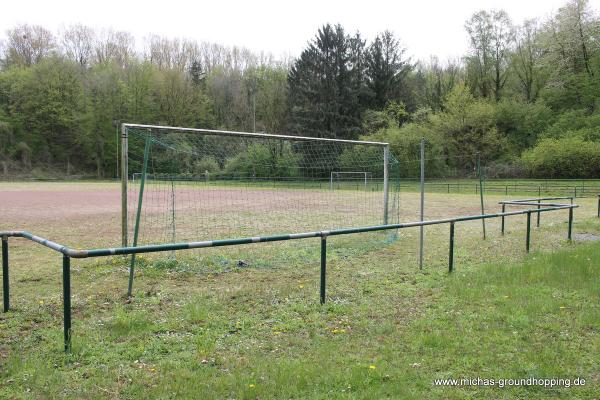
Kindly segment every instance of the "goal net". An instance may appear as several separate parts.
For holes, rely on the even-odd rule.
[[[398,164],[385,143],[338,140],[197,129],[124,124],[122,128],[122,170],[123,245],[138,245],[223,239],[337,229],[398,222]],[[343,181],[343,190],[331,190],[333,181],[338,184]]]

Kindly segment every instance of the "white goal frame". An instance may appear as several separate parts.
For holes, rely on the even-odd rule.
[[[333,190],[334,188],[334,177],[338,177],[345,175],[361,175],[363,176],[364,184],[364,189],[367,190],[368,180],[372,179],[372,174],[371,172],[363,171],[331,171],[330,176],[330,189]]]
[[[122,123],[121,128],[121,208],[122,242],[123,247],[128,247],[128,182],[129,178],[128,159],[129,155],[128,146],[128,129],[142,129],[151,131],[155,130],[165,132],[171,131],[203,134],[207,135],[224,136],[230,136],[244,138],[279,139],[297,141],[322,142],[333,142],[363,145],[377,146],[382,148],[383,156],[383,225],[388,225],[389,193],[389,168],[390,152],[389,143],[380,142],[337,139],[275,134],[240,132],[236,131],[216,130],[168,126]]]

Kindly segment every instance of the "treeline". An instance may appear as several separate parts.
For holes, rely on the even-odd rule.
[[[55,34],[39,26],[21,25],[8,30],[1,49],[0,92],[0,158],[6,174],[54,170],[62,174],[94,174],[99,177],[114,177],[117,172],[117,128],[120,121],[182,126],[297,134],[324,137],[355,139],[361,137],[389,141],[402,164],[404,177],[415,174],[420,137],[427,138],[430,175],[442,176],[450,171],[472,171],[479,153],[489,176],[599,177],[600,165],[600,19],[584,0],[571,0],[546,20],[530,20],[516,26],[503,10],[478,11],[465,24],[471,50],[461,59],[441,61],[433,57],[427,62],[411,60],[400,40],[387,30],[368,42],[358,32],[349,34],[339,25],[324,25],[295,60],[280,60],[267,53],[257,54],[246,49],[149,35],[141,49],[128,32],[98,31],[77,24]]]
[[[287,107],[287,79],[289,60],[276,60],[272,55],[251,53],[248,49],[153,36],[147,39],[146,50],[140,54],[132,36],[127,32],[97,31],[82,25],[71,26],[56,35],[40,26],[21,25],[9,30],[4,44],[0,75],[0,158],[6,174],[19,173],[91,174],[101,177],[114,177],[117,173],[117,129],[120,122],[130,122],[193,127],[280,132],[286,129]]]

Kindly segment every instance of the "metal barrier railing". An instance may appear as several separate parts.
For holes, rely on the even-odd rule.
[[[538,210],[541,206],[541,201],[560,200],[570,200],[570,203],[572,206],[574,197],[570,196],[566,196],[564,197],[555,197],[533,198],[512,200],[502,201],[498,203],[502,205],[502,212],[505,212],[506,205],[518,205],[537,206]],[[501,232],[504,236],[505,221],[504,217],[502,217],[501,228]],[[537,218],[536,225],[539,229],[540,225],[540,213],[537,213]],[[600,201],[599,202],[599,211],[600,209]],[[548,206],[552,204],[544,204]],[[598,198],[600,199],[600,194]],[[600,210],[599,213],[600,216]]]
[[[4,313],[10,310],[9,266],[8,237],[24,238],[49,248],[62,254],[63,284],[63,314],[64,348],[66,352],[71,350],[71,258],[86,258],[159,252],[190,249],[293,240],[319,237],[321,240],[320,303],[324,304],[326,300],[326,262],[327,237],[341,235],[408,228],[444,224],[450,224],[449,252],[448,269],[451,273],[454,268],[454,246],[455,224],[459,222],[497,218],[502,218],[501,231],[504,235],[504,218],[510,216],[527,215],[527,228],[525,248],[526,252],[530,252],[531,230],[531,214],[562,210],[569,209],[567,239],[572,240],[573,209],[580,206],[573,204],[546,204],[540,202],[549,199],[537,199],[501,202],[503,211],[499,213],[456,217],[443,219],[363,227],[270,236],[254,237],[208,241],[127,247],[83,250],[73,249],[25,231],[8,231],[0,232],[2,244],[3,297]],[[537,205],[536,209],[505,212],[505,208],[507,204],[522,205]]]

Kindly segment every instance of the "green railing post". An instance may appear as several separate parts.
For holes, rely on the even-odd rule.
[[[568,240],[571,241],[572,239],[572,234],[573,216],[573,208],[569,208],[569,212],[568,229]]]
[[[597,213],[597,217],[600,218],[600,193],[598,196],[598,202]]]
[[[527,211],[527,220],[526,239],[526,252],[529,253],[530,249],[531,228],[531,211]]]
[[[320,282],[320,304],[324,304],[326,300],[326,254],[327,240],[326,236],[321,236],[321,259]]]
[[[450,226],[450,230],[449,251],[449,272],[453,272],[454,262],[454,243],[455,223],[451,221]]]
[[[537,212],[537,216],[536,227],[539,228],[540,226],[540,212]],[[541,207],[540,202],[541,204],[541,200],[538,199],[537,203],[538,203],[537,209],[539,210]]]
[[[151,146],[151,139],[150,135],[147,135],[145,145],[144,156],[140,186],[137,208],[133,243],[133,247],[137,247],[139,228],[140,218],[141,214],[143,198],[147,169],[150,148]],[[133,253],[131,259],[127,296],[130,297],[132,296],[132,290],[134,274],[136,253]]]
[[[485,214],[484,203],[484,199],[483,174],[481,170],[480,159],[480,154],[478,151],[477,156],[477,172],[479,176],[479,188],[481,208],[481,214],[483,215]],[[485,219],[482,219],[483,238],[485,241],[486,237],[486,226]]]
[[[8,237],[3,235],[2,240],[2,260],[3,282],[3,302],[4,312],[8,312],[10,307],[9,300],[9,275],[8,252]]]
[[[69,352],[71,348],[71,286],[70,263],[70,257],[63,255],[63,302],[64,324],[64,348],[65,352]]]
[[[505,231],[505,216],[503,215],[501,217],[501,234],[504,235]],[[503,213],[504,214],[506,209],[506,205],[504,204],[502,204],[502,215]]]

